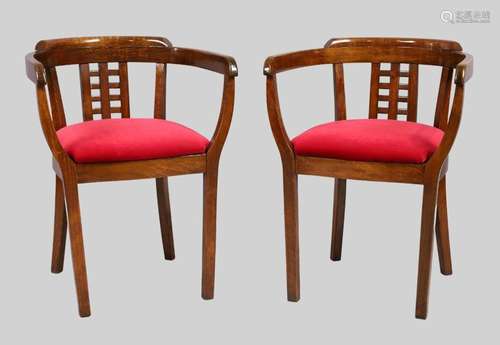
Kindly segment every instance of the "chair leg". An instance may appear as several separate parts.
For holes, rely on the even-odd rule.
[[[217,185],[218,173],[217,168],[208,169],[204,174],[203,181],[203,224],[202,275],[202,298],[208,300],[213,299],[214,295],[215,267],[216,243],[216,221],[217,199]]]
[[[284,184],[284,204],[285,226],[286,263],[287,281],[287,293],[288,301],[297,302],[300,298],[300,276],[299,253],[298,215],[298,187],[297,174],[294,172],[290,172],[285,169],[283,174]]]
[[[434,221],[436,208],[437,190],[437,181],[432,181],[425,184],[423,190],[423,197],[421,223],[420,245],[418,271],[416,307],[416,317],[420,319],[425,319],[427,316],[428,300],[430,281],[432,257],[433,238],[434,234]]]
[[[169,197],[168,180],[167,176],[162,178],[156,178],[156,186],[158,206],[159,215],[164,256],[166,260],[174,260],[175,256],[174,243],[172,228],[171,213]]]
[[[82,231],[81,219],[77,184],[75,176],[64,176],[64,189],[67,207],[69,222],[69,229],[73,266],[79,310],[80,317],[85,317],[90,316],[90,307],[86,269]]]
[[[441,273],[444,275],[452,275],[452,266],[448,222],[447,207],[446,186],[446,177],[443,177],[439,183],[437,199],[437,210],[436,233],[436,239]]]
[[[63,183],[60,178],[56,176],[55,199],[54,226],[52,254],[51,271],[53,273],[58,273],[62,272],[64,264],[65,247],[67,231],[67,222]]]
[[[336,261],[341,261],[342,244],[343,236],[344,221],[345,209],[346,187],[346,179],[335,179],[334,193],[333,212],[332,230],[331,249],[331,260]]]

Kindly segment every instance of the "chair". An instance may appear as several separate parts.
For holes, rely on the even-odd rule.
[[[435,216],[437,212],[435,228],[441,271],[445,276],[452,273],[447,215],[446,192],[446,175],[448,164],[448,156],[458,131],[462,112],[464,84],[472,75],[472,57],[464,52],[457,42],[440,40],[397,38],[347,38],[329,40],[324,48],[296,52],[270,57],[264,63],[264,73],[267,77],[267,105],[270,125],[281,156],[283,169],[287,284],[288,301],[298,301],[300,297],[297,174],[335,177],[331,253],[331,260],[340,260],[341,256],[347,179],[418,184],[423,185],[423,195],[416,305],[416,318],[425,319],[427,315]],[[334,79],[335,121],[311,128],[290,141],[286,131],[280,109],[276,78],[277,74],[288,70],[323,64],[332,64]],[[345,100],[343,63],[371,63],[371,74],[368,119],[348,120]],[[420,65],[442,66],[435,116],[434,125],[430,126],[417,123],[418,70]],[[455,85],[451,111],[449,112],[450,96],[454,69],[455,73]],[[390,64],[390,68],[382,68],[386,64]],[[387,119],[379,119],[383,114]]]
[[[217,182],[219,158],[230,126],[234,102],[235,82],[237,67],[234,58],[198,50],[174,47],[167,39],[159,37],[124,37],[92,37],[46,40],[38,42],[34,52],[26,55],[26,72],[29,79],[35,83],[40,122],[47,142],[53,156],[53,166],[56,176],[54,233],[51,271],[56,274],[63,270],[67,222],[68,220],[72,258],[80,317],[90,316],[90,307],[78,192],[78,183],[84,183],[152,178],[156,179],[156,188],[162,240],[165,259],[172,261],[175,257],[168,188],[168,176],[203,173],[203,243],[202,266],[202,298],[212,300],[214,293]],[[209,140],[193,130],[166,119],[166,64],[190,65],[222,74],[224,78],[223,94],[219,117],[213,137]],[[127,67],[129,62],[156,63],[154,107],[154,113],[151,119],[131,119]],[[56,68],[64,65],[79,65],[83,119],[82,123],[67,126]],[[118,114],[121,118],[112,118],[112,114]]]

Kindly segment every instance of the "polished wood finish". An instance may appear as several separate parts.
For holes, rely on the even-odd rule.
[[[335,178],[331,252],[331,259],[336,261],[341,259],[347,179],[407,183],[423,185],[423,196],[416,308],[416,317],[425,319],[427,315],[432,253],[435,227],[442,274],[451,274],[451,262],[446,203],[446,174],[448,167],[448,155],[458,132],[462,112],[464,85],[472,76],[473,58],[462,51],[462,47],[457,42],[431,39],[396,38],[340,38],[329,40],[322,49],[315,49],[284,54],[267,58],[264,65],[264,73],[267,78],[267,106],[271,128],[282,159],[283,166],[288,300],[297,301],[300,295],[298,239],[297,174],[325,176]],[[438,148],[426,162],[417,164],[350,161],[338,159],[295,155],[282,118],[279,102],[276,74],[289,70],[331,63],[333,71],[335,120],[347,119],[343,63],[370,63],[371,70],[368,118],[377,119],[383,117],[394,120],[417,121],[419,65],[441,66],[442,72],[437,100],[434,126],[443,130],[445,134]],[[453,71],[455,71],[454,94],[450,112],[449,108]]]
[[[175,258],[168,184],[168,176],[202,173],[204,180],[202,298],[210,299],[214,294],[216,218],[217,174],[220,156],[231,122],[234,104],[235,82],[237,67],[234,58],[204,51],[174,47],[166,38],[154,37],[111,36],[56,39],[40,41],[33,52],[26,56],[26,75],[35,84],[40,123],[46,140],[53,157],[53,167],[56,174],[56,191],[52,264],[51,271],[57,273],[63,270],[66,227],[68,221],[73,265],[80,317],[90,316],[90,306],[78,191],[78,184],[82,183],[155,178],[164,257],[169,261]],[[147,62],[156,64],[154,109],[153,118],[166,119],[166,74],[167,64],[189,65],[222,74],[224,78],[223,93],[218,121],[206,152],[202,154],[170,158],[136,161],[80,164],[74,161],[63,149],[57,137],[56,131],[66,126],[66,120],[56,68],[62,65],[77,65],[79,69],[83,116],[84,121],[114,118],[113,114],[118,114],[123,118],[130,118],[130,108],[128,74],[128,64],[132,62]]]

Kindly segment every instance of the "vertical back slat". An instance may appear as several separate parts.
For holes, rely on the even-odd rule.
[[[448,118],[449,104],[451,88],[452,81],[453,69],[448,67],[443,67],[440,80],[439,92],[437,97],[436,110],[434,122],[434,126],[443,130],[445,129],[447,124]]]
[[[334,84],[333,82],[334,90],[334,98],[335,116],[335,120],[346,120],[346,105],[345,94],[344,77],[343,64],[333,64],[333,72]]]
[[[154,113],[154,118],[159,119],[166,119],[166,64],[158,63],[156,65],[155,88]]]
[[[379,86],[380,63],[371,63],[371,73],[370,88],[369,111],[369,119],[376,119],[378,114],[378,108]]]
[[[111,117],[110,105],[109,90],[109,80],[108,63],[99,63],[98,66],[99,72],[100,90],[101,114],[103,119],[110,119]]]
[[[417,118],[417,111],[418,89],[418,64],[409,64],[408,90],[407,111],[407,121],[416,122]]]
[[[129,90],[128,77],[128,66],[126,62],[119,62],[119,69],[120,91],[120,102],[122,118],[130,118]]]
[[[400,79],[399,77],[400,67],[400,63],[391,63],[390,75],[389,98],[388,119],[397,120],[398,108],[399,86]]]
[[[93,119],[91,93],[91,84],[90,77],[89,64],[79,64],[80,78],[81,93],[83,117],[84,121],[88,121]]]
[[[57,74],[56,67],[51,67],[46,69],[47,81],[48,86],[50,103],[54,126],[56,130],[66,126],[66,122],[63,104]]]

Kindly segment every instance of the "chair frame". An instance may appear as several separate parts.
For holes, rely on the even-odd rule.
[[[26,56],[26,72],[29,79],[35,84],[39,116],[44,135],[53,156],[53,167],[56,174],[54,231],[51,272],[58,273],[63,270],[66,235],[68,222],[72,257],[79,311],[81,318],[91,314],[89,297],[78,192],[78,184],[83,183],[155,178],[163,247],[165,259],[171,260],[175,258],[168,185],[168,176],[203,173],[203,242],[202,265],[202,299],[213,299],[214,293],[216,235],[216,214],[218,167],[220,156],[230,125],[234,108],[235,78],[238,73],[236,62],[232,57],[191,49],[175,47],[165,38],[158,37],[108,36],[69,38],[40,41],[33,52]],[[129,117],[127,64],[131,62],[147,62],[156,64],[154,118],[166,119],[166,64],[190,65],[224,75],[223,91],[218,121],[215,130],[205,153],[171,158],[120,162],[81,164],[74,161],[63,149],[55,132],[67,125],[56,70],[57,66],[78,64],[80,69],[82,100],[84,120],[92,120],[95,113],[102,113],[102,118],[111,118],[111,112],[121,112],[123,118]],[[121,109],[117,110],[109,106],[113,96],[108,92],[111,87],[108,76],[114,72],[120,75]],[[100,89],[101,109],[92,109],[90,87]],[[89,75],[99,75],[100,85],[89,85]],[[108,63],[119,62],[119,70],[114,71],[108,70]],[[99,71],[89,71],[88,63],[99,63]]]
[[[328,40],[324,48],[294,52],[267,58],[264,64],[264,73],[267,78],[267,107],[271,128],[282,159],[284,192],[287,291],[288,301],[298,301],[300,297],[298,212],[298,183],[297,178],[299,174],[335,177],[331,251],[331,260],[338,261],[341,257],[347,179],[407,183],[423,185],[423,193],[415,317],[422,319],[427,317],[429,289],[434,232],[434,222],[437,217],[435,228],[441,273],[450,276],[452,270],[448,228],[446,194],[446,174],[448,166],[448,156],[458,131],[461,118],[465,83],[471,78],[473,70],[473,57],[465,53],[457,42],[440,40],[404,38],[340,38]],[[277,85],[277,74],[285,71],[304,67],[327,64],[333,64],[335,120],[346,120],[343,63],[372,63],[369,118],[377,118],[378,113],[387,113],[389,119],[397,119],[398,114],[406,115],[408,121],[416,121],[417,88],[414,83],[418,82],[418,64],[443,66],[441,77],[434,126],[443,130],[445,134],[438,148],[425,163],[417,164],[355,161],[296,155],[285,128],[280,109]],[[390,76],[390,83],[384,87],[391,90],[384,100],[389,101],[389,109],[380,109],[377,102],[381,100],[379,79],[381,75]],[[406,111],[398,109],[398,92],[401,88],[409,90],[407,100],[408,107]],[[409,64],[409,71],[403,75],[409,78],[409,84],[401,85],[395,80],[404,74],[399,70],[400,63]],[[452,77],[455,68],[455,89],[450,113],[449,107]],[[391,63],[391,69],[381,74],[380,63]]]

